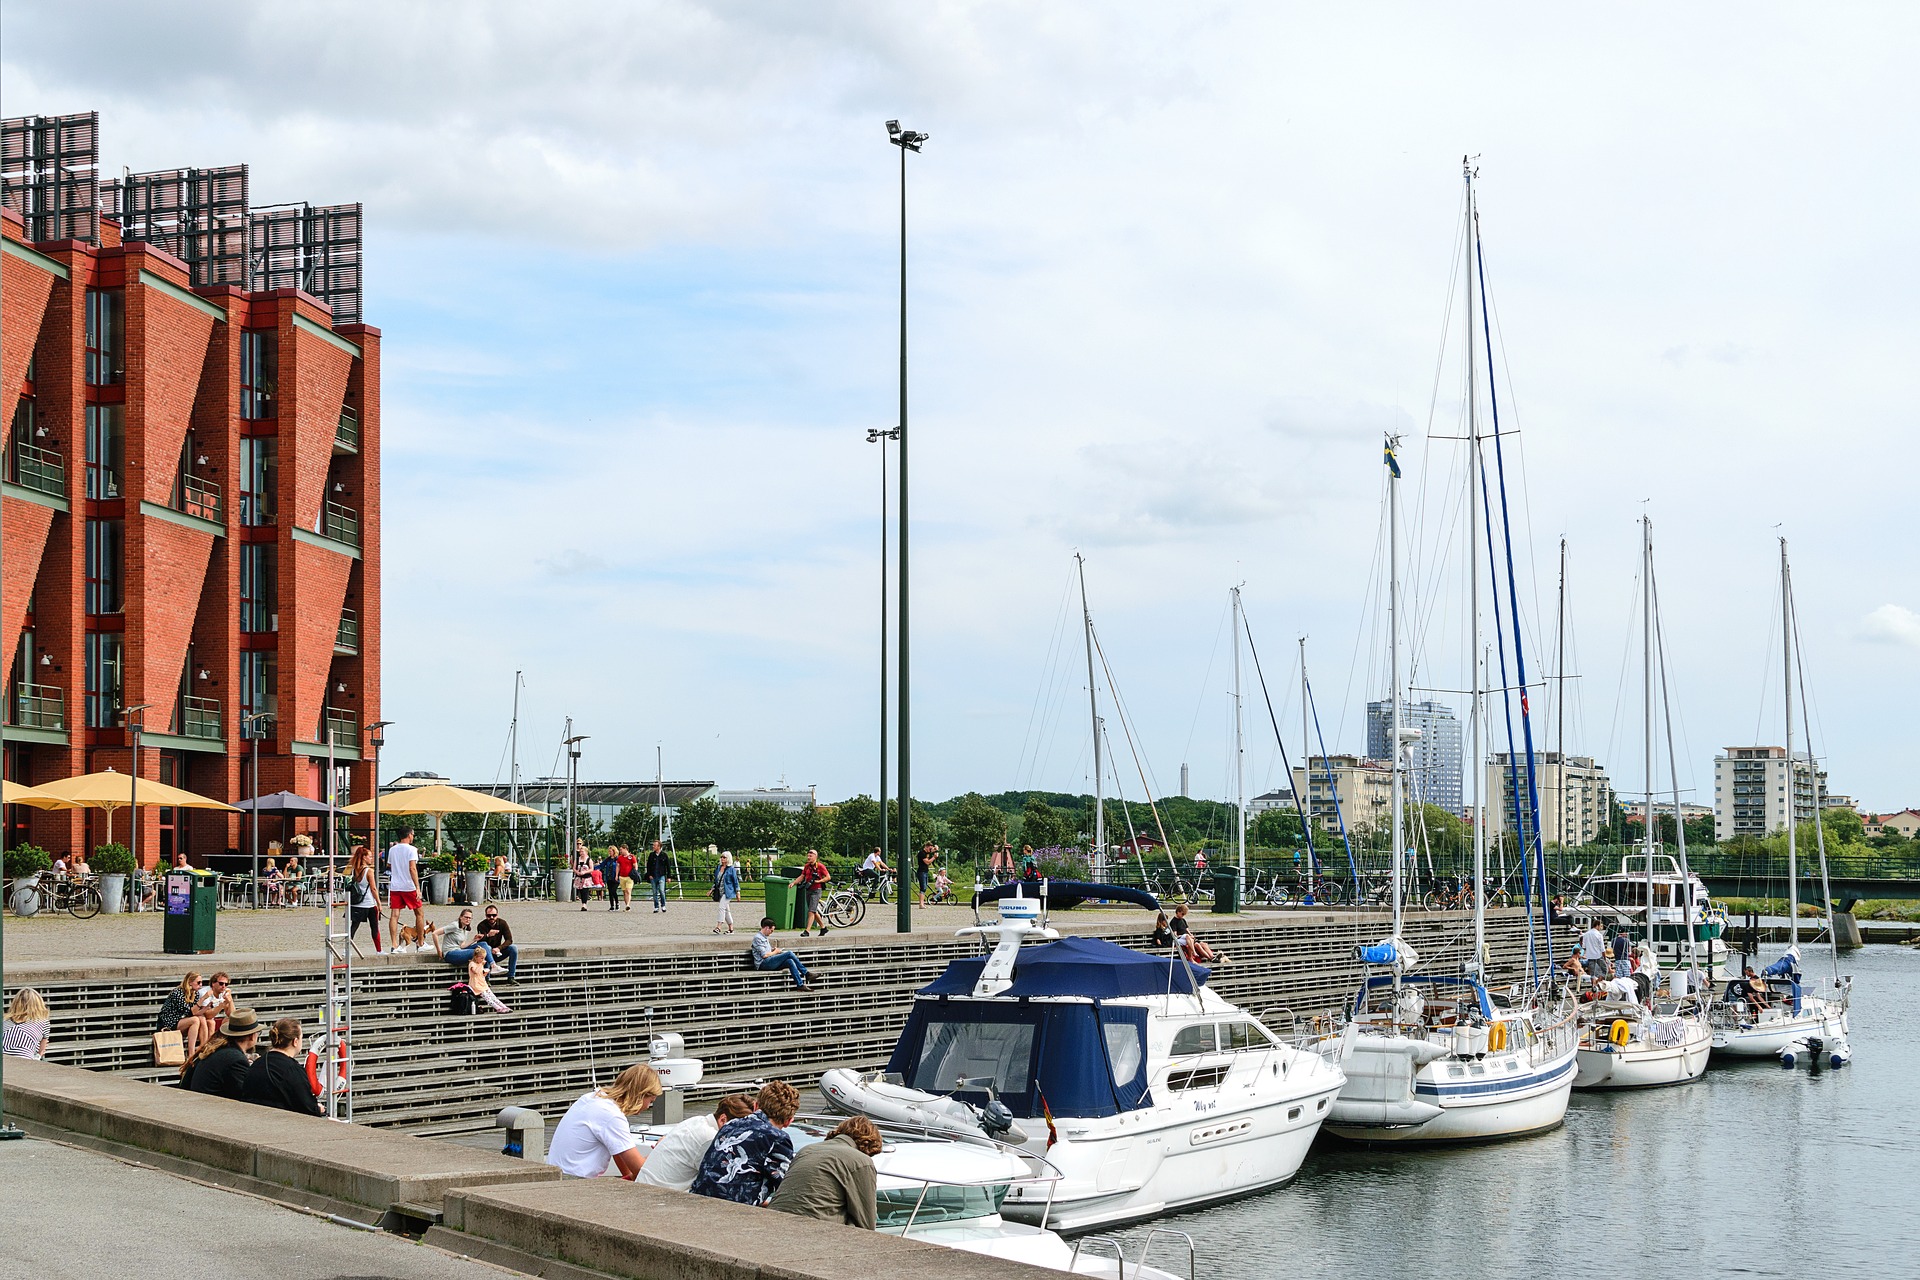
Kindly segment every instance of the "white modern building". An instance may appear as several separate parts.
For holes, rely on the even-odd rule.
[[[1434,701],[1402,702],[1402,728],[1418,731],[1408,750],[1410,797],[1418,802],[1437,805],[1456,815],[1463,812],[1463,763],[1462,728],[1451,707]],[[1376,760],[1391,760],[1391,704],[1386,699],[1367,703],[1368,756]]]
[[[1724,841],[1740,836],[1763,837],[1784,830],[1789,820],[1789,765],[1786,749],[1778,746],[1727,747],[1715,758],[1714,777],[1715,841]],[[1791,820],[1796,823],[1812,821],[1820,794],[1825,792],[1826,775],[1806,753],[1796,753],[1791,770]]]
[[[1608,823],[1614,794],[1605,768],[1591,758],[1544,751],[1535,755],[1534,782],[1538,792],[1542,841],[1548,846],[1574,847],[1596,840]],[[1517,767],[1509,767],[1513,757],[1503,751],[1488,757],[1485,795],[1489,806],[1489,832],[1496,836],[1515,830],[1514,790],[1519,792],[1522,815],[1527,811],[1529,798],[1525,758],[1521,755]]]

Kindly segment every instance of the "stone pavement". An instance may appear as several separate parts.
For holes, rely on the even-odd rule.
[[[0,1143],[0,1185],[5,1185],[8,1214],[7,1243],[0,1255],[0,1275],[60,1280],[94,1280],[105,1271],[138,1274],[142,1280],[201,1280],[206,1277],[272,1276],[276,1280],[405,1277],[409,1280],[469,1280],[474,1277],[509,1277],[515,1273],[386,1233],[362,1231],[256,1197],[200,1183],[101,1154],[37,1139]]]

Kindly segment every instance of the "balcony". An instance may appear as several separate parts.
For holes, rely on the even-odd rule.
[[[360,546],[360,527],[357,512],[341,504],[329,501],[324,504],[323,520],[320,532],[327,538],[356,547]]]
[[[188,515],[218,523],[222,521],[222,492],[219,484],[188,475],[183,477],[181,486],[176,495],[176,508]]]
[[[361,744],[356,714],[349,710],[329,706],[324,708],[320,734],[317,740],[324,746],[330,741],[337,750],[358,751]]]
[[[15,441],[8,447],[8,465],[7,472],[9,480],[23,488],[57,498],[66,498],[66,482],[63,456],[58,452]]]
[[[335,653],[346,655],[357,655],[359,651],[359,622],[356,611],[350,608],[343,608],[336,633]]]
[[[336,450],[349,453],[358,453],[360,438],[360,428],[357,418],[350,409],[343,408],[338,419],[334,444]]]
[[[222,738],[221,702],[217,699],[189,696],[181,699],[176,715],[176,730],[181,736],[205,740],[218,741]]]
[[[18,727],[65,732],[64,691],[58,687],[20,682],[13,685],[13,696],[8,709],[11,713],[9,723]]]

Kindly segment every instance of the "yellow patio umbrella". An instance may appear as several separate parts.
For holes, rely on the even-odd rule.
[[[22,804],[46,810],[70,809],[82,807],[71,802],[48,795],[36,788],[12,781],[0,782],[0,803],[11,804]]]
[[[550,816],[546,811],[517,804],[488,793],[442,784],[429,784],[396,791],[377,798],[342,807],[341,812],[352,814],[379,812],[388,814],[432,816],[435,824],[435,851],[440,852],[442,848],[441,819],[447,814],[517,814],[545,818]]]
[[[109,770],[72,777],[33,788],[41,795],[74,807],[101,809],[107,811],[107,833],[110,841],[114,811],[137,804],[141,807],[184,807],[238,812],[234,806],[152,780],[140,779]]]

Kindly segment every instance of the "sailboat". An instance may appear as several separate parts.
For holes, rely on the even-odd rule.
[[[1404,1144],[1485,1141],[1545,1132],[1562,1124],[1576,1071],[1576,1029],[1570,1007],[1550,993],[1551,935],[1547,935],[1548,970],[1530,973],[1528,984],[1503,996],[1488,989],[1484,981],[1487,807],[1482,803],[1484,694],[1479,587],[1481,518],[1485,516],[1497,635],[1499,622],[1499,575],[1492,561],[1492,498],[1481,511],[1488,480],[1475,394],[1475,323],[1489,343],[1483,265],[1475,279],[1479,249],[1473,168],[1465,168],[1466,371],[1469,461],[1467,466],[1472,768],[1474,799],[1473,956],[1457,975],[1422,972],[1418,955],[1401,935],[1405,849],[1405,780],[1410,732],[1403,724],[1397,437],[1386,439],[1389,576],[1392,935],[1357,952],[1369,969],[1343,1028],[1320,1039],[1322,1051],[1337,1059],[1348,1078],[1324,1127],[1335,1136],[1373,1143]],[[1538,873],[1539,907],[1545,913],[1543,856],[1538,844],[1537,792],[1532,784],[1531,730],[1523,698],[1532,822],[1514,825],[1533,836],[1526,846],[1528,884]],[[1498,403],[1489,383],[1494,447],[1499,448]],[[1520,688],[1526,685],[1516,614],[1514,636]],[[1529,892],[1529,955],[1533,947],[1533,896]],[[1510,603],[1514,601],[1510,552],[1507,577]],[[1476,285],[1481,295],[1481,315],[1474,315]]]
[[[1851,1059],[1849,1015],[1851,979],[1839,974],[1835,949],[1831,985],[1823,994],[1810,994],[1801,971],[1797,834],[1794,728],[1795,690],[1799,684],[1804,706],[1804,678],[1797,661],[1797,625],[1786,539],[1780,539],[1787,790],[1786,842],[1788,898],[1788,949],[1753,982],[1754,998],[1737,994],[1733,984],[1713,1009],[1713,1052],[1729,1056],[1752,1058],[1777,1057],[1785,1066],[1794,1066],[1802,1057],[1840,1067]],[[1804,758],[1814,781],[1813,816],[1821,872],[1823,912],[1830,944],[1834,936],[1832,903],[1825,855],[1818,771],[1810,748]]]
[[[1708,1065],[1712,1035],[1707,1009],[1708,995],[1700,990],[1701,974],[1692,966],[1673,970],[1669,992],[1659,991],[1657,968],[1651,973],[1646,998],[1631,1001],[1603,998],[1585,1006],[1580,1015],[1580,1032],[1575,1089],[1629,1089],[1688,1083],[1702,1077]],[[1655,596],[1653,588],[1651,519],[1642,517],[1643,675],[1645,734],[1644,882],[1645,936],[1650,939],[1655,925],[1655,868],[1657,856],[1655,838],[1655,766],[1654,743]],[[1690,897],[1679,906],[1682,928],[1690,934],[1693,908]],[[1668,726],[1669,768],[1674,764],[1670,719]],[[1677,773],[1674,778],[1676,826],[1679,822]],[[1656,965],[1650,940],[1644,955]],[[1665,687],[1665,662],[1660,663],[1663,694]],[[1684,828],[1678,838],[1684,859]],[[1692,883],[1682,869],[1681,884]]]

